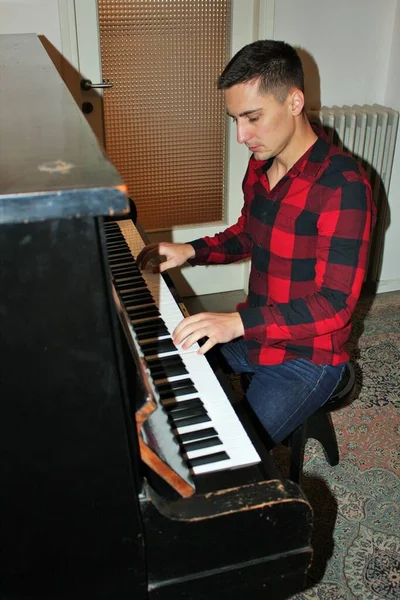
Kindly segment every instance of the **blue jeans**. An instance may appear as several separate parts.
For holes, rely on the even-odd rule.
[[[345,362],[337,366],[315,364],[308,360],[300,358],[280,364],[268,366],[252,364],[248,358],[246,346],[243,338],[239,338],[221,346],[221,351],[233,371],[239,373],[253,373],[246,395],[251,408],[269,435],[276,444],[282,441],[327,401],[342,377],[345,367]]]

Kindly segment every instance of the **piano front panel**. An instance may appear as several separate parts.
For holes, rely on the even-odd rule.
[[[138,500],[142,488],[135,431],[126,416],[125,374],[120,361],[116,331],[117,320],[113,308],[96,219],[82,218],[0,226],[1,285],[3,299],[0,303],[0,331],[2,354],[0,381],[0,514],[1,524],[0,596],[12,600],[111,598],[126,599],[145,597],[145,559],[141,517]]]
[[[175,597],[193,600],[242,600],[247,597],[252,600],[281,600],[289,598],[302,587],[305,572],[312,556],[309,540],[312,516],[309,504],[295,484],[276,480],[268,480],[194,496],[188,499],[169,501],[148,488],[148,499],[141,503],[148,547],[148,567],[150,599],[155,600],[168,600]]]

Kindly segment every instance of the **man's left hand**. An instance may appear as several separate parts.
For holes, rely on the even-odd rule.
[[[201,313],[185,318],[176,328],[173,333],[173,340],[176,346],[182,343],[182,349],[186,350],[199,340],[206,337],[207,341],[203,344],[198,352],[200,354],[204,354],[216,344],[228,342],[243,335],[244,329],[242,321],[238,312],[230,313],[208,313]]]

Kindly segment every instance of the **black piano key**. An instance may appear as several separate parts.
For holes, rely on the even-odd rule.
[[[129,293],[129,295],[127,294],[120,294],[121,299],[125,305],[126,304],[133,302],[144,301],[150,301],[154,303],[154,299],[150,293],[146,290],[138,290],[137,292]]]
[[[128,276],[134,279],[142,277],[142,273],[137,269],[136,269],[134,265],[125,261],[124,260],[124,264],[110,265],[110,269],[113,277],[115,281],[126,280]]]
[[[160,399],[165,402],[170,402],[174,400],[174,398],[178,398],[185,395],[190,394],[196,394],[197,392],[196,387],[190,385],[185,387],[180,388],[170,391],[168,390],[160,392],[159,390]]]
[[[131,255],[130,254],[125,257],[123,261],[121,260],[119,265],[118,263],[118,257],[112,257],[112,270],[117,271],[115,272],[122,271],[128,267],[134,272],[136,273],[140,272],[140,270]],[[128,265],[123,264],[121,263],[128,263]]]
[[[191,425],[195,425],[211,421],[211,420],[207,413],[191,417],[188,417],[180,419],[176,419],[176,427],[183,427]]]
[[[127,310],[131,321],[138,319],[146,318],[160,315],[158,309],[155,305],[147,307],[140,308],[136,308],[138,309],[128,307]]]
[[[108,245],[107,252],[108,256],[113,258],[124,252],[125,253],[129,252],[129,255],[132,259],[132,256],[130,252],[128,247],[121,242],[117,243],[116,243]]]
[[[177,390],[184,387],[190,386],[194,386],[193,382],[188,376],[187,378],[181,379],[180,380],[164,382],[157,385],[157,388],[160,393]]]
[[[142,273],[136,268],[132,264],[111,267],[111,271],[113,276],[116,281],[123,279],[126,279],[129,275],[133,280],[133,278],[137,279],[138,277],[142,277]]]
[[[110,244],[118,242],[121,243],[126,243],[124,237],[120,231],[106,231],[106,242],[107,246]]]
[[[201,430],[184,433],[179,433],[177,437],[179,442],[179,440],[184,444],[185,444],[191,441],[208,438],[209,437],[213,437],[218,435],[218,433],[213,427],[209,427]]]
[[[129,248],[126,243],[120,242],[121,243],[116,243],[112,245],[110,244],[108,247],[107,252],[109,256],[115,256],[116,254],[125,253],[125,254],[129,253],[129,255],[132,259],[132,255]]]
[[[142,283],[141,283],[139,279],[137,282],[131,280],[129,281],[129,285],[125,285],[121,286],[122,285],[118,282],[114,280],[113,282],[115,287],[119,294],[124,293],[129,293],[134,294],[143,293],[148,291],[148,288]]]
[[[139,329],[135,328],[135,332],[139,340],[144,340],[148,339],[157,338],[163,336],[169,335],[169,331],[163,322],[159,324],[155,325],[154,322],[151,322],[151,327]],[[140,323],[136,325],[141,325],[148,324],[148,322],[144,323]]]
[[[150,369],[155,371],[161,371],[170,368],[177,368],[186,369],[185,365],[181,358],[179,354],[175,353],[176,354],[171,354],[166,356],[158,357],[149,357],[148,361],[148,365]],[[176,360],[170,360],[174,358]],[[168,360],[168,362],[163,362]]]
[[[133,265],[134,267],[135,263],[129,250],[130,249],[120,249],[114,251],[108,252],[109,263],[110,265],[114,265],[119,263],[127,262]]]
[[[195,399],[191,399],[173,403],[167,408],[168,412],[178,412],[182,410],[186,410],[188,408],[195,408],[202,407],[205,405],[203,403],[200,399],[196,398]]]
[[[168,414],[168,419],[173,429],[177,429],[189,425],[195,425],[209,421],[211,421],[207,413],[203,411],[198,410],[196,411],[188,412],[184,415],[180,413],[172,414]]]
[[[143,289],[144,290],[137,290],[137,292],[132,292],[128,294],[122,294],[120,293],[121,300],[125,303],[135,302],[140,300],[151,301],[154,303],[154,299],[153,297],[147,290]]]
[[[120,260],[121,264],[119,266],[118,263],[118,257],[116,256],[111,257],[112,265],[112,269],[116,270],[114,271],[122,270],[127,267],[121,263],[124,262],[128,262],[129,264],[129,268],[130,268],[135,271],[139,271],[139,269],[136,262],[133,260],[132,256],[127,254],[125,257],[124,261]]]
[[[182,358],[178,355],[170,355],[162,358],[156,357],[149,359],[148,365],[150,369],[159,367],[160,366],[165,366],[184,365]]]
[[[155,369],[150,369],[152,376],[155,381],[166,379],[170,377],[173,377],[188,374],[187,369],[182,362],[182,365],[159,367]]]
[[[104,228],[106,232],[111,231],[118,230],[116,231],[120,232],[120,229],[117,222],[113,220],[112,221],[108,221],[104,223]]]
[[[193,468],[199,466],[210,464],[221,461],[225,460],[229,460],[229,455],[225,452],[219,452],[217,453],[208,455],[195,458],[188,459],[189,465]]]
[[[127,303],[123,302],[125,309],[129,312],[133,310],[133,309],[138,310],[144,309],[150,307],[156,307],[157,309],[156,305],[153,300],[143,299],[136,302],[129,302]]]
[[[120,229],[118,225],[115,221],[108,221],[104,223],[104,228],[106,232],[111,231],[118,230],[116,231],[120,232]]]
[[[147,331],[151,332],[152,331],[157,331],[157,330],[162,328],[166,328],[165,322],[163,320],[160,316],[152,321],[151,323],[142,323],[137,325],[136,332],[141,332],[146,333]]]
[[[125,240],[115,235],[108,234],[106,242],[107,246],[107,252],[114,248],[122,247],[124,243],[126,244]]]
[[[128,256],[122,260],[118,260],[118,258],[113,258],[111,261],[111,270],[117,274],[120,272],[124,272],[128,267],[132,274],[138,275],[142,273],[132,258]]]
[[[167,352],[177,351],[177,347],[173,343],[171,338],[166,338],[164,339],[151,341],[149,342],[140,342],[140,345],[145,356],[148,355],[156,355]]]
[[[195,417],[205,415],[207,415],[207,411],[202,407],[198,407],[196,408],[188,408],[184,410],[180,411],[173,411],[167,410],[167,413],[170,419],[179,426],[182,419],[186,419],[190,417]]]
[[[222,442],[218,436],[210,437],[192,442],[182,445],[182,448],[185,453],[187,453],[191,451],[203,449],[217,446],[222,445]]]
[[[130,289],[135,290],[144,289],[148,289],[146,284],[143,278],[138,278],[130,281],[128,286],[128,283],[122,285],[117,281],[115,281],[117,290],[120,291]]]
[[[117,274],[115,273],[111,273],[114,284],[117,287],[121,290],[128,290],[134,283],[138,283],[138,281],[142,281],[144,285],[145,283],[143,277],[140,275],[137,276],[129,271],[125,272],[127,273],[123,273]]]
[[[124,253],[130,257],[132,260],[132,255],[128,246],[125,242],[126,241],[121,241],[115,240],[114,243],[109,245],[108,248],[108,255],[111,256],[115,255],[117,253],[121,254]]]
[[[133,268],[133,264],[130,258],[129,257],[127,258],[115,261],[111,260],[109,260],[111,271],[113,271],[113,268],[118,269],[127,268],[131,269]]]
[[[121,297],[124,301],[127,301],[132,299],[136,299],[142,297],[148,297],[153,298],[151,292],[146,288],[144,289],[140,289],[135,291],[131,290],[120,290],[119,293]]]
[[[164,375],[172,377],[172,376],[188,374],[188,372],[180,356],[176,354],[177,355],[172,355],[161,358],[148,359],[148,366],[154,379],[162,379],[166,377]]]
[[[146,305],[155,304],[154,300],[151,295],[143,295],[136,297],[128,299],[126,299],[121,297],[122,302],[126,308],[130,307]]]
[[[115,264],[115,262],[117,262],[120,257],[122,258],[126,258],[128,257],[132,263],[133,264],[135,263],[134,262],[128,248],[116,247],[112,249],[108,249],[107,253],[108,255],[110,265],[111,264]]]
[[[127,301],[128,302],[122,301],[122,302],[124,306],[128,311],[134,308],[140,309],[143,308],[151,306],[157,306],[152,298],[138,298],[140,299]]]

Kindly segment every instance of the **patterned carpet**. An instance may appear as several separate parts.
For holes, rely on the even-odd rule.
[[[362,299],[355,314],[351,344],[352,359],[357,369],[357,390],[352,404],[332,414],[340,449],[340,464],[330,468],[317,441],[311,440],[307,443],[304,470],[301,486],[314,509],[313,563],[310,568],[307,589],[292,600],[398,600],[400,596],[400,464],[399,449],[400,417],[400,292]],[[285,477],[287,473],[287,449],[280,446],[272,454]]]

